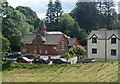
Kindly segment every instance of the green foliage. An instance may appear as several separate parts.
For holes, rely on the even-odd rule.
[[[2,45],[2,55],[3,57],[5,55],[5,51],[6,53],[9,49],[10,44],[9,40],[1,35],[0,34],[0,38],[2,42],[2,44],[1,43],[0,45]]]
[[[48,23],[52,23],[50,24],[54,23],[55,16],[54,12],[55,13],[53,1],[52,3],[52,0],[50,0],[49,4],[48,5],[48,9],[46,15],[47,17],[46,18]]]
[[[107,27],[109,29],[113,29],[114,27],[114,22],[118,19],[116,18],[117,14],[114,7],[114,2],[113,0],[109,1],[111,0],[106,0],[106,3],[105,1],[101,2],[97,1],[99,2],[82,2],[78,1],[76,4],[76,7],[71,11],[70,15],[77,21],[81,28],[86,30],[88,33],[92,31],[90,30],[97,30],[95,29],[105,28]]]
[[[68,59],[71,58],[69,53],[68,52],[63,55],[64,57],[64,58]]]
[[[103,5],[103,12],[104,10],[103,14],[105,15],[105,20],[106,18],[105,22],[108,30],[109,29],[113,29],[113,22],[115,17],[114,16],[115,12],[116,13],[114,6],[115,7],[114,1],[112,0],[105,0],[107,1],[102,3]]]
[[[97,29],[97,25],[98,23],[97,22],[98,18],[97,20],[98,10],[96,8],[96,4],[92,2],[82,2],[78,1],[76,4],[76,5],[75,9],[72,10],[70,14],[78,23],[81,27],[82,28],[86,30],[88,32],[89,32],[93,29]]]
[[[23,36],[30,32],[34,32],[34,27],[36,27],[36,28],[40,26],[39,23],[40,25],[40,20],[37,16],[35,12],[28,7],[24,7],[20,6],[15,9],[13,7],[9,6],[8,2],[3,2],[2,6],[1,6],[4,13],[5,16],[6,14],[6,17],[3,17],[2,28],[2,32],[3,36],[9,40],[11,44],[10,46],[13,52],[14,51],[19,51],[19,50],[21,46],[21,40]]]
[[[48,4],[48,9],[46,15],[46,20],[48,24],[48,30],[53,31],[57,30],[56,26],[58,25],[59,19],[61,16],[63,12],[62,9],[61,2],[58,0],[56,0],[53,4],[52,0],[50,0],[50,2]]]
[[[29,7],[18,6],[17,8],[16,6],[16,10],[18,10],[23,14],[24,14],[29,25],[35,27],[33,28],[37,28],[40,27],[40,23],[41,23],[40,19],[38,18],[36,13]]]
[[[73,49],[74,53],[80,55],[84,55],[86,52],[85,48],[83,46],[77,45],[78,46],[74,46]]]
[[[83,39],[87,37],[87,33],[82,29],[81,30],[78,24],[69,14],[66,13],[62,15],[60,19],[60,22],[58,28],[59,26],[58,30],[62,32],[71,37],[75,37],[79,39]]]
[[[54,4],[55,14],[55,22],[59,23],[58,22],[59,18],[62,14],[63,12],[61,4],[62,3],[58,0],[56,0]]]
[[[115,23],[116,28],[119,29],[120,29],[120,21],[119,21]]]
[[[19,44],[21,40],[22,34],[21,30],[22,32],[24,30],[22,26],[23,26],[23,23],[25,23],[25,16],[18,11],[14,10],[15,9],[10,6],[6,6],[8,7],[3,7],[4,10],[6,14],[6,17],[3,18],[2,27],[2,32],[3,36],[7,38],[10,42],[11,44],[11,49],[13,50],[17,50],[15,49],[19,50],[20,45]]]
[[[67,59],[80,55],[84,55],[86,52],[85,48],[79,45],[75,46],[69,49],[68,52],[63,55],[63,57]]]

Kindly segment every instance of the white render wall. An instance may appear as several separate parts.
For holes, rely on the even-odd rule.
[[[120,61],[120,40],[118,40],[118,58]]]
[[[88,39],[87,43],[88,41],[88,58],[94,58],[98,61],[105,61],[105,40],[98,40],[97,38],[97,43],[92,43],[92,39]],[[120,39],[118,43],[118,38],[116,44],[111,44],[111,39],[110,39],[108,40],[107,41],[107,61],[116,60],[118,60],[118,53],[120,57],[120,50],[119,52],[120,48]],[[117,51],[116,52],[116,56],[111,56],[111,49],[116,49]],[[92,48],[97,48],[97,54],[92,54]],[[118,49],[119,47],[119,51]],[[119,45],[119,46],[118,47],[118,45]]]
[[[92,43],[92,39],[89,39],[88,42],[88,58],[94,58],[99,61],[103,60],[105,57],[105,47],[104,49],[105,45],[105,41],[103,40],[98,40],[97,38],[97,43]],[[92,54],[92,48],[97,48],[97,54]]]
[[[111,60],[118,60],[118,39],[116,37],[116,44],[111,44],[111,39],[107,40],[107,57],[108,61]],[[111,49],[116,49],[116,56],[112,56],[111,53]],[[114,37],[114,36],[113,35],[113,37]]]
[[[118,58],[120,61],[120,39],[118,41]],[[120,37],[120,30],[118,30],[118,36]]]

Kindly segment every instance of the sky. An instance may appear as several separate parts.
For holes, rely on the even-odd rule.
[[[9,4],[10,5],[15,8],[15,7],[20,6],[27,6],[31,8],[32,10],[36,12],[38,17],[41,19],[45,18],[45,17],[47,10],[47,6],[49,2],[49,0],[7,0]],[[64,13],[68,13],[73,9],[75,8],[75,5],[78,0],[59,0],[61,1]],[[115,8],[118,12],[118,3],[117,5],[118,1],[120,1],[120,0],[115,0],[114,0],[116,5],[116,8]],[[90,1],[88,0],[81,0],[84,1]],[[56,0],[52,0],[53,2]]]

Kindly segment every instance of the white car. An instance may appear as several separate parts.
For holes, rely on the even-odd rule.
[[[17,57],[17,62],[20,63],[32,63],[33,59],[30,59],[26,57],[19,57],[18,59]]]

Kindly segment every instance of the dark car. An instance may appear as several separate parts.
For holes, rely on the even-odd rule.
[[[64,58],[60,58],[56,59],[53,59],[52,63],[55,64],[70,64],[70,62],[69,62]]]
[[[33,63],[36,63],[47,64],[51,62],[46,58],[38,58],[40,59],[35,59],[34,58]]]
[[[9,58],[17,58],[21,56],[20,52],[14,52],[12,53],[6,53],[6,57]]]
[[[92,63],[96,61],[94,58],[86,58],[82,60],[82,63]]]
[[[32,63],[33,60],[26,57],[19,57],[19,59],[18,57],[16,61],[19,63]]]

